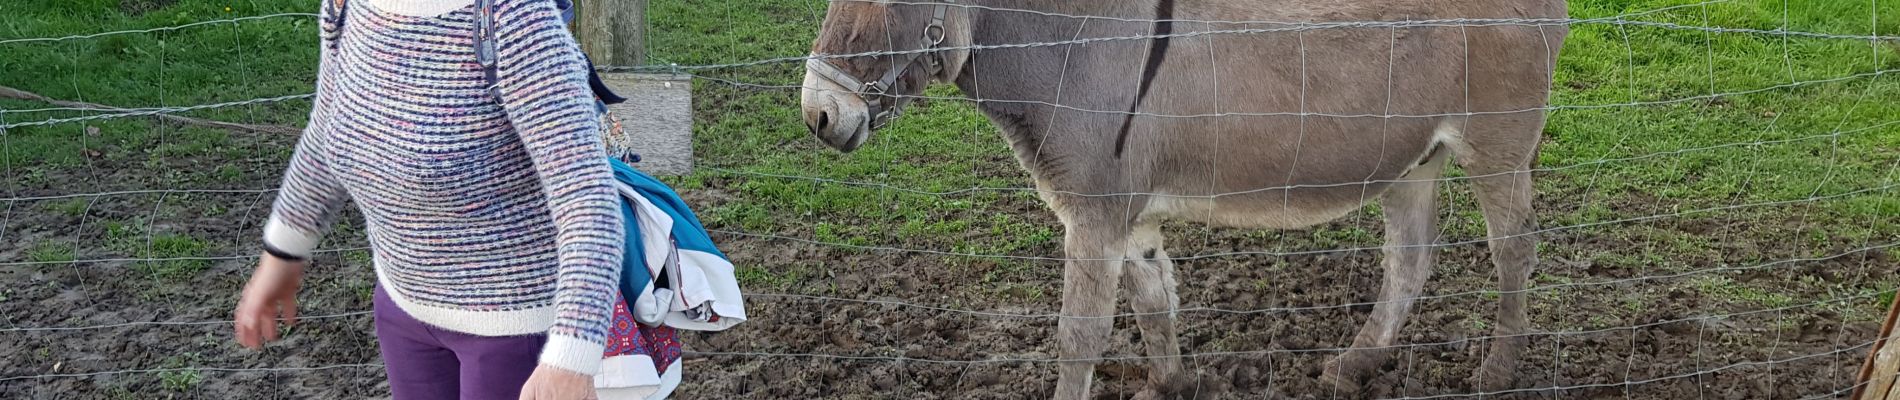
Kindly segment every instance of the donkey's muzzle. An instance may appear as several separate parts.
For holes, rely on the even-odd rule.
[[[832,81],[815,76],[808,71],[801,94],[801,109],[804,122],[813,135],[829,146],[844,152],[853,151],[863,144],[870,134],[868,105],[854,92]]]

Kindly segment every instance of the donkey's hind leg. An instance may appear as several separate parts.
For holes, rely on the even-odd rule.
[[[1483,391],[1502,391],[1513,386],[1519,359],[1530,344],[1530,338],[1523,335],[1530,331],[1526,290],[1530,285],[1531,269],[1537,265],[1537,239],[1531,235],[1537,228],[1537,219],[1531,208],[1531,185],[1530,160],[1521,163],[1502,163],[1496,167],[1474,163],[1464,168],[1474,175],[1473,188],[1484,213],[1484,225],[1492,254],[1492,264],[1497,265],[1497,322],[1492,331],[1492,348],[1484,357],[1484,362],[1473,377],[1474,386]]]
[[[1129,289],[1131,307],[1137,314],[1136,318],[1150,363],[1147,388],[1137,395],[1136,400],[1175,394],[1187,388],[1187,381],[1183,377],[1178,338],[1175,328],[1174,312],[1179,304],[1173,265],[1162,245],[1164,239],[1157,223],[1145,222],[1137,225],[1130,234],[1126,255],[1128,261],[1124,277]]]
[[[1355,337],[1351,348],[1326,363],[1321,379],[1345,393],[1356,393],[1365,374],[1377,368],[1389,359],[1396,336],[1406,321],[1414,301],[1420,294],[1433,269],[1433,245],[1438,236],[1435,201],[1438,176],[1446,159],[1445,152],[1439,151],[1402,178],[1403,182],[1394,184],[1379,201],[1385,214],[1384,282],[1369,319]]]

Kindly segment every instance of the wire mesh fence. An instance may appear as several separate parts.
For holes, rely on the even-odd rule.
[[[1038,42],[977,44],[936,50],[990,50],[1355,29],[1401,32],[1408,29],[1562,25],[1573,31],[1556,68],[1556,90],[1548,107],[1457,113],[1167,112],[1091,109],[1053,100],[985,98],[979,88],[937,88],[908,98],[925,103],[856,154],[833,155],[808,136],[797,107],[806,61],[903,54],[910,51],[807,55],[829,6],[953,6],[975,12],[1032,14],[1057,20],[1151,23],[1156,19],[1071,14],[977,3],[787,0],[733,2],[655,0],[649,10],[648,65],[603,68],[692,75],[700,172],[667,180],[690,200],[736,263],[755,321],[733,331],[688,337],[686,394],[696,397],[790,397],[1017,398],[1048,396],[1060,357],[1053,334],[1061,318],[1110,318],[1117,326],[1096,390],[1127,397],[1142,389],[1144,360],[1131,319],[1153,313],[1119,311],[1105,317],[1064,317],[1060,310],[1063,231],[1037,196],[1216,198],[1289,189],[1366,185],[1367,181],[1267,187],[1207,195],[1054,192],[1034,186],[982,112],[991,105],[1046,107],[1082,113],[1213,121],[1245,117],[1400,119],[1526,113],[1551,115],[1538,167],[1519,172],[1536,177],[1542,259],[1528,290],[1498,291],[1484,247],[1489,239],[1465,184],[1488,175],[1456,172],[1442,179],[1438,268],[1412,319],[1363,393],[1342,393],[1317,381],[1322,361],[1344,351],[1377,299],[1381,242],[1377,205],[1316,228],[1286,231],[1169,226],[1170,257],[1179,264],[1182,353],[1199,393],[1222,398],[1298,397],[1447,398],[1506,396],[1624,398],[1837,398],[1847,394],[1895,286],[1900,140],[1896,5],[1875,3],[1795,4],[1787,1],[1571,2],[1571,18],[1321,22],[1170,19],[1203,28],[1165,35],[1064,36]],[[191,397],[366,397],[386,394],[369,322],[372,255],[359,216],[346,216],[321,251],[305,285],[302,321],[275,348],[253,353],[231,344],[229,311],[258,251],[256,240],[294,137],[206,128],[151,117],[165,114],[259,125],[299,126],[308,112],[316,37],[307,3],[253,5],[216,14],[221,5],[187,1],[165,16],[0,29],[0,85],[114,108],[96,109],[0,98],[0,216],[0,391],[47,398],[176,395]],[[1528,293],[1532,319],[1531,344],[1513,390],[1484,391],[1464,380],[1483,358],[1498,295]]]

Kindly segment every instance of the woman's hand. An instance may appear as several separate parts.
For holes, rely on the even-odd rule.
[[[286,260],[265,253],[243,290],[235,314],[236,339],[242,346],[252,349],[260,348],[264,344],[278,339],[278,319],[282,319],[285,325],[295,324],[296,314],[296,298],[303,275],[304,262]]]
[[[598,396],[591,376],[582,374],[551,366],[542,363],[536,368],[522,388],[519,399],[526,400],[597,400]]]

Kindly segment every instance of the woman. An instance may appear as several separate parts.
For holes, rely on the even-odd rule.
[[[265,252],[236,308],[236,340],[249,349],[277,339],[277,322],[294,323],[296,295],[306,261],[346,200],[353,199],[366,218],[377,278],[374,306],[375,329],[395,399],[581,399],[595,396],[592,376],[600,367],[622,261],[623,223],[599,132],[586,64],[553,3],[546,0],[499,0],[492,8],[498,60],[492,91],[471,40],[479,16],[467,0],[328,0],[320,17],[322,47],[317,92],[309,124],[292,157],[263,236]]]

